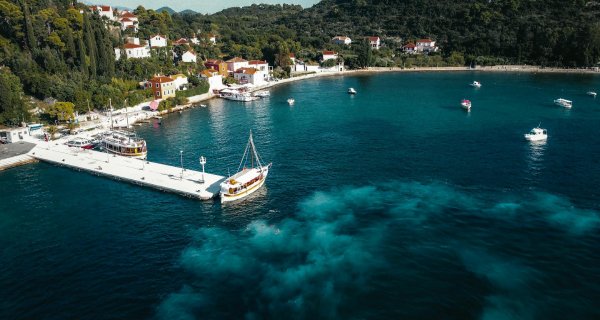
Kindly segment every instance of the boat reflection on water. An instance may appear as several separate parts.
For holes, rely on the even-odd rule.
[[[527,168],[531,174],[536,175],[542,171],[544,167],[543,161],[544,161],[543,157],[547,146],[547,140],[540,140],[536,141],[528,141]]]

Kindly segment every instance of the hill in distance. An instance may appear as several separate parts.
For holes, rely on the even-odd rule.
[[[176,11],[169,7],[165,6],[166,7],[162,7],[156,10],[156,12],[161,12],[165,11],[171,15],[175,13],[176,13]]]
[[[190,15],[197,14],[197,12],[193,10],[187,9],[185,10],[184,10],[180,12],[179,13],[179,14],[186,15]]]

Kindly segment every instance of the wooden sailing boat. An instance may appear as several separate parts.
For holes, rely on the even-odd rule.
[[[221,202],[228,202],[241,199],[251,194],[260,188],[264,183],[267,177],[270,168],[272,164],[270,163],[264,167],[262,164],[260,158],[257,152],[253,141],[252,132],[250,131],[249,139],[242,159],[238,168],[238,172],[232,176],[228,177],[220,186],[220,192]],[[246,167],[249,163],[251,167]]]

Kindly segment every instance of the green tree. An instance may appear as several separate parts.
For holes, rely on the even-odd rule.
[[[30,106],[22,97],[23,93],[22,85],[19,78],[12,73],[11,70],[6,67],[0,67],[0,123],[9,124],[17,124],[22,121],[27,121],[31,117],[29,112]]]
[[[74,104],[70,102],[57,102],[48,108],[48,112],[49,116],[59,121],[67,121],[74,120],[74,110],[75,112]]]

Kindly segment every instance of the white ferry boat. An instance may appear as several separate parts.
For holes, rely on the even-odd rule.
[[[471,101],[466,99],[463,99],[461,102],[461,107],[467,111],[470,111],[471,107]]]
[[[355,89],[351,87],[351,88],[348,89],[348,94],[355,94],[357,93]]]
[[[287,102],[289,105],[293,105],[295,103],[295,99],[291,98],[289,98],[288,97]]]
[[[474,81],[469,85],[476,88],[480,88],[482,86],[480,82],[476,81]]]
[[[557,105],[561,106],[565,108],[572,108],[572,101],[561,98],[557,99],[555,99],[554,102]]]
[[[547,138],[547,130],[543,129],[538,126],[539,127],[534,128],[528,133],[524,134],[525,139],[529,141],[539,141],[546,140]]]
[[[104,151],[122,156],[140,159],[146,159],[147,155],[147,146],[145,140],[137,137],[134,133],[113,130],[115,131],[110,131],[102,137],[101,144]]]
[[[228,177],[225,181],[220,184],[220,194],[221,202],[228,202],[241,199],[251,194],[260,188],[264,183],[267,177],[271,165],[271,163],[263,167],[253,142],[252,132],[250,132],[250,136],[243,156],[238,169],[238,172],[232,176]],[[246,167],[249,161],[250,167]]]
[[[595,98],[597,95],[597,93],[593,91],[589,91],[588,93],[587,91],[587,95],[591,96]]]
[[[236,89],[224,89],[220,91],[220,97],[223,98],[236,101],[241,101],[245,102],[257,100],[260,98],[251,95],[251,93],[244,91],[243,91]]]
[[[256,98],[257,97],[263,98],[268,97],[270,96],[270,92],[265,90],[261,91],[258,91],[253,94]]]

